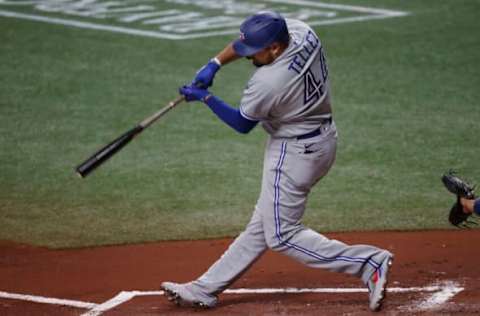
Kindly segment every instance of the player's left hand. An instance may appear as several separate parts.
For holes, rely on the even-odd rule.
[[[196,75],[192,82],[192,85],[202,88],[206,88],[210,87],[213,83],[213,80],[217,71],[220,69],[220,65],[215,62],[216,61],[211,60],[205,65],[197,71]]]
[[[204,102],[205,98],[211,93],[209,91],[205,89],[199,88],[193,85],[186,85],[179,88],[179,93],[184,96],[185,96],[185,100],[188,102],[195,101],[200,101]]]

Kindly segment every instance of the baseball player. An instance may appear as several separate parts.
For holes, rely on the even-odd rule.
[[[333,118],[330,94],[330,83],[324,48],[319,38],[311,28],[301,21],[285,19],[276,12],[262,11],[247,18],[240,27],[240,37],[228,45],[214,58],[198,71],[192,83],[179,89],[188,101],[202,101],[224,122],[240,133],[248,133],[260,122],[269,135],[265,150],[261,191],[252,216],[246,228],[235,240],[228,249],[204,274],[194,281],[183,284],[164,282],[162,287],[169,299],[178,305],[210,308],[217,304],[217,296],[243,274],[268,248],[289,256],[311,267],[346,273],[359,277],[369,289],[370,310],[379,310],[384,299],[388,272],[394,256],[388,251],[367,245],[347,245],[339,241],[331,240],[301,224],[310,190],[329,170],[335,161],[337,133]],[[246,86],[238,109],[230,106],[207,90],[212,84],[215,74],[222,66],[242,57],[246,57],[257,67]]]

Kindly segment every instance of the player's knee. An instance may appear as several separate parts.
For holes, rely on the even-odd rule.
[[[269,232],[271,233],[266,232],[265,234],[265,238],[267,246],[272,250],[277,251],[281,251],[286,245],[286,243],[285,236],[277,232]]]
[[[290,241],[298,234],[306,228],[302,225],[297,223],[293,225],[283,225],[280,228],[276,226],[272,227],[265,228],[265,238],[267,246],[271,249],[275,251],[281,251],[292,246]]]
[[[277,247],[278,247],[279,243],[278,239],[276,237],[269,234],[265,236],[266,243],[268,247],[269,248],[273,250]]]

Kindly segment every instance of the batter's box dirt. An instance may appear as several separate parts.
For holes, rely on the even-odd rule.
[[[219,240],[166,242],[136,245],[64,250],[52,250],[0,241],[0,293],[11,293],[52,298],[51,302],[68,301],[86,308],[27,302],[19,299],[9,299],[0,296],[0,315],[83,315],[93,308],[100,306],[106,307],[96,315],[304,315],[369,315],[367,294],[359,281],[355,278],[306,267],[288,258],[273,252],[267,252],[227,293],[221,295],[218,308],[212,310],[200,311],[176,307],[160,295],[160,284],[164,281],[186,282],[200,275],[223,253],[232,239]],[[476,314],[480,308],[480,256],[471,248],[472,240],[479,240],[480,230],[457,230],[405,232],[343,233],[327,234],[329,238],[340,240],[349,244],[373,244],[395,253],[395,261],[390,274],[389,291],[383,310],[385,315],[403,315]],[[130,295],[133,288],[144,294],[151,292],[149,296],[132,296],[118,305],[102,305],[119,295]],[[291,288],[317,290],[317,292],[289,293],[247,293],[258,289],[283,290]],[[340,290],[338,292],[322,292],[326,289]],[[243,289],[248,292],[234,292]]]
[[[179,308],[166,300],[164,297],[142,297],[136,298],[104,314],[109,316],[118,315],[201,315],[229,315],[233,316],[240,315],[316,315],[327,307],[326,311],[338,311],[340,306],[344,310],[356,311],[363,310],[368,314],[368,307],[365,296],[359,295],[344,299],[340,298],[336,299],[328,298],[328,295],[308,294],[264,294],[259,296],[245,295],[225,295],[217,308],[210,310],[194,310],[183,308]]]
[[[101,314],[110,316],[117,315],[197,315],[201,314],[216,315],[245,315],[245,311],[249,311],[247,315],[319,315],[338,315],[340,310],[342,314],[359,315],[371,315],[367,303],[368,299],[364,293],[353,293],[346,295],[307,293],[303,294],[297,294],[223,295],[222,301],[217,308],[210,310],[195,310],[187,308],[180,308],[167,301],[164,297],[152,296],[137,297]],[[422,295],[422,293],[404,293],[391,293],[391,299],[385,305],[385,310],[401,313],[414,311],[412,303]]]

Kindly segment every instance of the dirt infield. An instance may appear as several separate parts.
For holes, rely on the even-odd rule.
[[[0,315],[242,315],[368,315],[368,297],[360,281],[353,277],[306,267],[286,257],[269,251],[240,279],[232,287],[232,291],[221,295],[219,306],[211,310],[194,310],[177,307],[168,302],[159,290],[161,281],[170,280],[181,282],[188,281],[200,275],[222,254],[232,240],[220,240],[163,242],[149,244],[66,250],[52,250],[0,241]],[[350,244],[367,243],[386,248],[396,255],[390,278],[388,298],[384,305],[382,314],[397,315],[479,314],[480,308],[480,254],[475,243],[480,237],[480,230],[450,231],[347,233],[327,234],[327,236]],[[293,293],[278,293],[278,291],[290,291]],[[245,289],[246,293],[240,293],[240,289]]]

